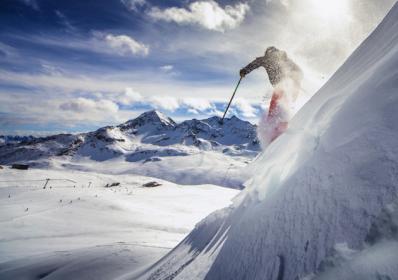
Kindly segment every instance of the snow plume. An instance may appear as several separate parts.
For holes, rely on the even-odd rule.
[[[206,29],[216,31],[223,32],[229,29],[233,29],[240,25],[244,19],[249,8],[248,3],[239,3],[234,6],[227,5],[223,9],[217,2],[210,0],[212,1],[197,1],[192,3],[186,8],[178,8],[174,7],[161,10],[160,8],[154,7],[149,11],[149,16],[156,20],[162,20],[168,22],[174,22],[178,24],[191,24],[198,25]]]
[[[257,130],[258,138],[264,151],[273,140],[277,133],[276,131],[279,125],[284,122],[288,123],[297,111],[305,104],[309,97],[304,94],[300,84],[291,79],[287,78],[274,87],[273,95],[279,92],[283,94],[279,100],[278,98],[276,113],[276,117],[269,117],[269,107],[263,114],[260,119]]]
[[[306,80],[303,86],[309,94],[315,93],[331,76],[348,56],[358,45],[376,26],[389,9],[397,1],[391,0],[313,0],[266,0],[265,2],[264,20],[259,20],[252,28],[259,28],[259,26],[270,26],[264,34],[255,34],[263,38],[257,38],[256,42],[272,42],[290,54],[306,72]],[[258,53],[263,49],[264,45],[258,44]],[[252,42],[251,37],[247,41]],[[249,33],[248,37],[253,35]]]

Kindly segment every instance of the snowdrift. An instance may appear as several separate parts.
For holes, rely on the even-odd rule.
[[[270,146],[250,167],[253,177],[244,191],[235,199],[234,206],[212,214],[198,225],[184,241],[156,264],[139,275],[126,275],[126,278],[159,279],[319,279],[398,279],[398,208],[397,203],[398,177],[398,5],[396,3],[384,20],[351,56],[325,85],[295,116],[288,131]]]

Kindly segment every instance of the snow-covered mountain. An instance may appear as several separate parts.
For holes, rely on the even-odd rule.
[[[94,160],[101,161],[111,159],[123,155],[127,161],[145,161],[158,160],[162,157],[173,156],[184,156],[200,150],[211,150],[238,155],[247,153],[251,154],[259,151],[258,141],[256,137],[256,127],[248,122],[243,121],[235,117],[225,120],[223,125],[219,124],[220,118],[216,117],[202,120],[188,120],[178,124],[160,112],[155,110],[144,113],[135,119],[126,122],[117,126],[110,126],[101,128],[93,132],[78,134],[61,134],[47,137],[23,139],[19,142],[0,145],[0,164],[7,164],[18,162],[23,162],[56,156],[77,156],[88,157]]]
[[[79,134],[62,134],[39,138],[29,139],[25,141],[0,145],[0,164],[25,163],[41,168],[46,167],[61,167],[69,169],[88,170],[101,170],[106,173],[119,174],[131,173],[140,175],[151,176],[182,184],[198,184],[211,183],[231,187],[240,188],[245,178],[237,171],[257,155],[260,149],[256,134],[256,126],[235,117],[227,119],[221,125],[219,116],[201,120],[188,120],[178,124],[170,118],[157,110],[144,113],[137,118],[116,126],[107,126],[92,132]]]
[[[23,142],[30,141],[36,138],[33,136],[20,136],[4,135],[0,135],[0,145],[10,143],[18,143]]]
[[[200,223],[185,240],[165,257],[141,275],[141,279],[265,279],[269,280],[362,279],[398,279],[398,84],[398,3],[397,2],[384,20],[308,103],[295,116],[287,132],[270,145],[249,168],[253,177],[231,207],[214,213]]]

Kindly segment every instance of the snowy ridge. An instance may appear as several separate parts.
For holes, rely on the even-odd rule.
[[[185,240],[164,258],[140,275],[130,275],[125,278],[156,279],[275,279],[279,280],[318,279],[398,279],[398,236],[395,229],[397,225],[398,162],[398,5],[396,3],[384,20],[352,55],[330,80],[295,116],[288,131],[270,146],[249,168],[253,176],[247,187],[235,200],[234,206],[212,214],[197,226]]]
[[[177,124],[170,118],[158,111],[150,111],[144,113],[135,119],[126,122],[117,126],[104,127],[92,132],[75,135],[63,134],[29,140],[0,146],[0,164],[9,164],[18,161],[27,161],[54,156],[77,156],[88,157],[94,160],[101,161],[110,159],[120,156],[126,156],[127,161],[134,160],[151,161],[153,156],[161,157],[179,155],[187,155],[200,150],[211,150],[234,154],[256,153],[259,149],[256,133],[256,127],[235,117],[225,120],[225,125],[220,125],[218,117],[202,120],[190,120]],[[161,148],[169,145],[168,149]],[[147,155],[142,151],[148,151]]]
[[[18,136],[4,135],[0,135],[0,145],[10,143],[18,143],[22,142],[31,141],[35,139],[35,137],[33,136]]]
[[[234,117],[225,120],[223,125],[220,124],[220,117],[214,117],[202,120],[189,120],[178,124],[157,110],[144,113],[137,118],[116,126],[104,127],[92,132],[74,135],[68,134],[62,134],[25,141],[0,145],[0,164],[27,163],[38,168],[61,168],[90,171],[99,171],[110,174],[132,174],[155,177],[180,184],[214,184],[241,189],[246,177],[241,174],[240,169],[244,166],[258,154],[260,148],[256,135],[256,126]]]

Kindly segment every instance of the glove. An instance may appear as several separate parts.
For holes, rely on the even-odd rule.
[[[243,69],[241,69],[239,73],[240,73],[240,77],[243,78],[245,77],[246,73],[247,72]]]

